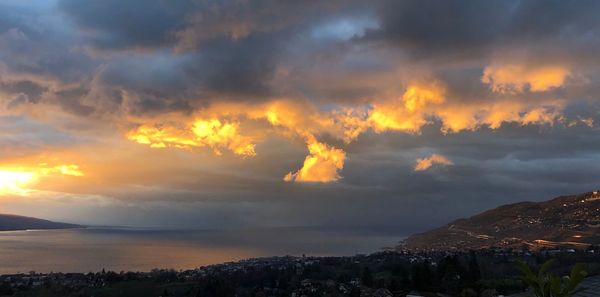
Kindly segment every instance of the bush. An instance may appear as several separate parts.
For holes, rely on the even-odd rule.
[[[522,280],[532,289],[532,293],[537,297],[569,297],[584,290],[583,288],[578,288],[578,286],[588,274],[584,269],[582,264],[576,264],[571,271],[570,276],[560,277],[550,274],[549,270],[555,260],[547,260],[542,266],[538,272],[534,273],[526,263],[522,261],[518,261],[518,268],[522,274]]]

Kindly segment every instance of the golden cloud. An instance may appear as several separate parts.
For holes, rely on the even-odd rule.
[[[453,162],[446,157],[442,155],[437,154],[433,154],[427,158],[423,158],[417,159],[415,168],[413,169],[416,171],[424,171],[430,168],[435,165],[450,166],[454,164]]]
[[[338,107],[328,111],[322,111],[316,106],[305,101],[295,101],[284,99],[275,100],[260,104],[236,103],[219,103],[199,111],[189,120],[173,120],[159,124],[147,121],[128,133],[128,139],[155,148],[173,147],[183,149],[190,149],[198,147],[209,147],[219,156],[224,148],[243,157],[251,157],[256,155],[254,142],[267,133],[274,132],[289,138],[300,138],[306,143],[309,154],[305,158],[302,168],[295,172],[290,172],[284,177],[284,181],[307,182],[332,182],[340,179],[346,156],[345,151],[318,140],[320,136],[326,134],[348,143],[352,142],[361,134],[368,130],[380,133],[391,131],[410,133],[419,133],[424,126],[438,119],[443,133],[454,133],[466,130],[474,130],[484,126],[494,129],[499,128],[503,123],[514,122],[524,125],[533,124],[553,124],[559,117],[565,103],[560,100],[525,102],[513,98],[503,99],[492,102],[453,102],[448,100],[445,86],[440,82],[434,80],[427,82],[417,82],[409,84],[401,95],[394,98],[374,100],[368,105]],[[439,155],[424,160],[418,168],[427,168],[433,164],[451,165],[451,162]],[[242,124],[252,127],[252,137],[240,134]],[[256,125],[257,121],[267,125],[271,128],[265,131],[264,126]]]
[[[332,147],[317,141],[313,138],[308,140],[307,146],[310,154],[305,159],[302,168],[296,172],[287,174],[284,178],[285,181],[310,182],[330,182],[340,180],[339,170],[343,169],[346,154],[343,150]]]
[[[372,129],[378,133],[390,130],[395,131],[412,132],[416,132],[420,131],[421,127],[428,123],[427,116],[430,106],[445,103],[445,88],[439,82],[433,82],[428,84],[413,84],[408,87],[402,96],[401,100],[392,100],[375,103],[369,114],[367,121]]]
[[[454,133],[466,130],[475,130],[482,126],[487,126],[493,129],[499,128],[503,123],[516,122],[523,125],[532,124],[551,124],[560,116],[560,112],[564,107],[564,102],[557,100],[529,103],[514,99],[508,99],[491,102],[481,102],[455,103],[447,101],[445,87],[439,82],[414,84],[408,87],[401,98],[384,100],[373,103],[372,108],[365,112],[348,109],[333,115],[337,122],[343,127],[344,133],[342,138],[348,142],[353,140],[366,130],[370,129],[377,133],[388,131],[395,131],[411,133],[419,133],[424,125],[431,123],[433,119],[438,119],[442,125],[441,130],[445,133]]]
[[[206,120],[202,119],[197,119],[190,125],[182,127],[175,125],[166,124],[149,126],[150,125],[142,125],[128,134],[128,138],[139,143],[148,145],[154,148],[176,147],[177,148],[190,149],[196,147],[203,147],[208,146],[218,155],[222,154],[221,149],[227,149],[238,155],[247,156],[255,156],[255,145],[250,137],[244,136],[239,133],[239,122],[224,122],[215,118]]]
[[[442,131],[445,133],[458,132],[466,130],[475,130],[482,126],[486,126],[492,129],[497,129],[504,123],[514,122],[522,125],[535,124],[552,124],[560,118],[560,113],[564,107],[564,102],[559,100],[548,101],[541,103],[525,103],[521,101],[510,100],[487,103],[447,106],[441,108],[435,111],[434,115],[442,121]]]
[[[563,85],[567,76],[571,73],[567,67],[560,65],[553,65],[531,66],[523,64],[492,64],[484,69],[483,75],[481,79],[483,83],[489,84],[492,91],[502,93],[517,93],[522,92],[528,87],[533,92],[545,91],[554,88],[559,87]]]

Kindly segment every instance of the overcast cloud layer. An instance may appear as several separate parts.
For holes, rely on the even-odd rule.
[[[0,0],[0,175],[12,180],[0,182],[1,211],[83,223],[152,226],[180,226],[210,228],[245,226],[317,225],[386,227],[411,233],[503,204],[526,200],[539,200],[600,188],[600,17],[600,3],[596,1],[253,1],[76,0],[38,1]]]

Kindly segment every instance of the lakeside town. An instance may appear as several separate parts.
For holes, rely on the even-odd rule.
[[[122,272],[105,271],[85,273],[21,273],[0,276],[0,296],[221,296],[290,296],[294,297],[327,296],[374,296],[378,297],[413,296],[435,296],[494,297],[522,293],[527,287],[520,279],[514,262],[519,259],[536,266],[551,258],[557,262],[553,270],[557,275],[564,275],[573,264],[584,262],[590,276],[600,274],[600,248],[584,250],[564,249],[544,249],[537,251],[510,249],[493,249],[459,252],[414,252],[406,250],[384,251],[368,255],[358,255],[350,257],[327,257],[293,256],[255,258],[179,271],[164,269],[157,269],[147,272]]]

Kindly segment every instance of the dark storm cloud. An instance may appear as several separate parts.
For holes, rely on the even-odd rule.
[[[158,111],[164,106],[166,112],[189,106],[204,106],[212,100],[264,100],[276,95],[287,96],[273,82],[276,70],[287,65],[291,53],[306,45],[292,42],[300,36],[305,35],[316,25],[334,18],[352,16],[364,11],[362,4],[350,2],[256,1],[243,2],[233,1],[184,1],[175,3],[163,1],[93,1],[89,3],[67,0],[60,0],[59,7],[83,35],[83,46],[100,51],[99,56],[106,54],[105,67],[96,83],[104,84],[106,89],[133,93],[143,99],[139,100],[141,105],[131,109],[137,112]],[[136,49],[144,49],[140,54]],[[166,101],[163,105],[160,100]]]
[[[403,221],[404,226],[414,220],[413,228],[438,225],[458,217],[465,216],[502,204],[535,200],[546,200],[561,194],[583,192],[597,187],[600,169],[597,160],[598,156],[596,148],[600,143],[600,137],[597,130],[583,125],[569,128],[562,126],[540,128],[509,125],[494,131],[481,131],[452,134],[442,137],[436,129],[427,130],[419,137],[408,135],[388,135],[383,143],[376,135],[365,135],[364,139],[358,140],[357,145],[378,141],[379,145],[374,149],[360,152],[354,159],[352,152],[343,172],[345,183],[373,191],[356,196],[362,212],[378,212],[377,218],[384,222]],[[454,162],[454,166],[433,169],[417,173],[413,172],[415,158],[427,156],[433,152],[446,156]],[[377,204],[371,205],[372,199],[385,201],[387,211]],[[413,209],[428,213],[424,218],[409,213]],[[360,196],[367,201],[360,201]]]
[[[27,102],[37,103],[40,99],[43,92],[47,90],[47,88],[34,82],[26,80],[19,80],[21,81],[7,82],[0,82],[0,90],[9,94],[22,94],[26,96]]]
[[[36,82],[31,82],[47,90],[50,82],[54,86],[47,96],[66,110],[81,115],[88,115],[97,109],[101,112],[113,112],[123,107],[123,92],[136,97],[135,104],[130,101],[127,106],[128,110],[136,114],[178,111],[191,112],[194,106],[203,106],[214,98],[235,100],[262,99],[271,94],[270,82],[284,41],[291,31],[269,33],[248,31],[244,37],[235,39],[227,31],[215,33],[210,39],[202,38],[202,48],[197,48],[195,44],[184,53],[173,53],[178,42],[174,39],[175,29],[182,29],[188,14],[197,12],[198,5],[189,2],[172,5],[161,1],[145,2],[92,2],[84,5],[79,2],[62,1],[59,6],[79,27],[84,39],[76,38],[56,20],[38,17],[34,10],[23,7],[7,9],[0,16],[4,31],[1,55],[6,71],[5,79],[16,75],[35,78]],[[134,48],[146,48],[150,50],[167,49],[143,54],[131,53],[107,57],[86,54],[80,47],[89,46],[104,50]],[[39,90],[16,90],[18,82],[8,81],[2,84],[3,91],[18,96],[21,92],[28,97],[19,96],[13,105],[26,102],[38,103],[40,94]],[[213,27],[219,27],[219,14],[228,19],[228,12],[218,9],[211,17]],[[214,3],[204,3],[203,8],[209,11]],[[251,15],[252,8],[247,8],[240,13]],[[90,96],[91,87],[97,88]],[[41,25],[32,27],[37,21]],[[72,89],[79,89],[76,95]],[[73,83],[81,85],[74,88]],[[282,31],[287,28],[278,26]]]
[[[225,1],[95,1],[87,2],[60,0],[57,5],[63,22],[39,18],[39,10],[10,7],[0,14],[0,27],[26,37],[19,41],[8,40],[2,47],[12,59],[2,59],[12,72],[42,75],[67,83],[78,82],[84,87],[100,86],[106,97],[96,93],[93,102],[83,102],[79,105],[102,109],[110,106],[110,113],[120,106],[118,97],[124,92],[137,96],[139,106],[127,106],[135,113],[170,111],[180,111],[209,104],[213,100],[262,100],[274,97],[299,96],[321,102],[359,100],[379,95],[384,85],[353,83],[351,75],[367,75],[377,72],[377,65],[386,65],[391,76],[397,68],[413,63],[393,56],[370,57],[367,51],[355,51],[355,46],[371,42],[386,41],[383,49],[389,52],[405,52],[442,58],[450,54],[493,53],[497,47],[522,47],[530,49],[533,43],[545,44],[554,53],[564,48],[580,48],[579,52],[591,52],[599,43],[593,29],[599,25],[596,16],[599,6],[596,2],[488,1],[484,2],[380,1],[368,6],[359,2],[341,2],[253,1],[247,2]],[[477,93],[487,95],[479,79],[484,61],[477,61],[466,77],[463,70],[444,70],[440,77],[449,84],[455,98],[465,98],[461,84],[470,83]],[[350,25],[360,26],[367,16],[375,18],[365,34]],[[338,80],[321,82],[313,76],[332,70],[329,78],[339,76]],[[274,81],[280,68],[290,73],[285,81]],[[536,48],[529,60],[544,55]],[[100,49],[100,53],[86,53],[82,48]],[[580,58],[579,64],[589,64],[587,58]],[[71,98],[64,106],[74,106]],[[371,14],[377,8],[380,14]]]
[[[206,45],[202,51],[193,56],[192,62],[184,67],[186,74],[198,80],[201,89],[214,94],[221,94],[235,98],[239,96],[242,100],[246,96],[253,98],[270,95],[271,89],[270,82],[273,76],[279,51],[283,49],[281,43],[276,36],[255,35],[239,41],[223,40],[214,41]]]
[[[74,39],[69,30],[62,27],[62,23],[59,19],[49,16],[44,12],[31,8],[15,6],[0,7],[0,62],[0,70],[8,71],[7,75],[19,75],[43,77],[47,80],[59,80],[69,82],[75,81],[83,76],[89,75],[95,65],[91,64],[91,59],[79,51],[74,49]]]
[[[62,27],[60,20],[46,14],[45,8],[36,6],[32,1],[30,8],[27,3],[17,3],[0,10],[0,23],[5,24],[4,31],[0,33],[0,94],[4,95],[2,101],[6,101],[6,108],[13,110],[22,110],[27,109],[27,104],[34,104],[47,103],[56,104],[69,112],[80,115],[88,115],[94,110],[81,102],[82,98],[87,92],[81,84],[86,78],[91,78],[95,65],[91,58],[74,48],[74,40],[68,29]],[[73,89],[79,90],[74,94]]]
[[[111,90],[118,93],[125,92],[139,99],[128,109],[137,114],[177,111],[190,112],[193,108],[206,106],[216,99],[236,101],[265,100],[273,95],[271,80],[274,74],[278,52],[281,47],[278,41],[270,36],[255,35],[242,40],[234,41],[227,39],[214,40],[204,45],[201,51],[175,55],[168,53],[158,53],[129,58],[117,59],[108,62],[98,74],[95,84],[105,90]]]
[[[310,21],[315,21],[339,10],[351,10],[358,6],[353,3],[336,1],[319,2],[263,0],[257,1],[191,1],[187,0],[174,2],[161,0],[142,1],[138,0],[124,2],[116,0],[83,2],[72,0],[59,0],[59,6],[89,38],[92,46],[102,49],[111,49],[171,47],[179,46],[184,50],[192,50],[202,46],[204,42],[222,38],[238,40],[257,33],[276,32],[300,25],[310,25]]]
[[[203,106],[215,98],[226,100],[266,99],[272,92],[270,84],[280,52],[285,49],[280,46],[293,32],[285,26],[279,24],[288,18],[280,16],[279,11],[262,2],[250,3],[222,2],[179,2],[173,5],[163,1],[140,2],[98,1],[86,4],[78,1],[61,1],[60,6],[75,22],[91,42],[92,47],[104,50],[115,50],[131,48],[145,48],[149,50],[166,49],[139,55],[133,54],[121,58],[109,59],[95,83],[112,92],[126,92],[138,98],[135,105],[128,109],[137,114],[171,111],[192,111],[192,106]],[[181,30],[187,30],[184,35],[186,48],[182,53],[178,49],[180,40],[176,36]],[[253,13],[255,9],[264,13],[266,18],[258,18]],[[274,5],[281,8],[285,6]]]
[[[449,55],[466,57],[488,53],[498,48],[549,42],[552,47],[571,47],[569,44],[552,44],[557,41],[585,42],[585,36],[590,34],[600,23],[597,17],[600,5],[597,1],[581,1],[577,2],[561,1],[521,1],[517,0],[507,1],[462,1],[408,0],[406,1],[388,1],[381,7],[381,28],[372,30],[366,35],[364,39],[381,40],[407,50],[418,56],[432,57]]]
[[[169,1],[157,0],[121,1],[117,0],[84,2],[69,0],[59,1],[60,7],[85,33],[92,45],[101,49],[126,48],[130,47],[151,48],[172,45],[175,41],[175,32],[183,28],[186,14],[194,9],[193,1]]]

